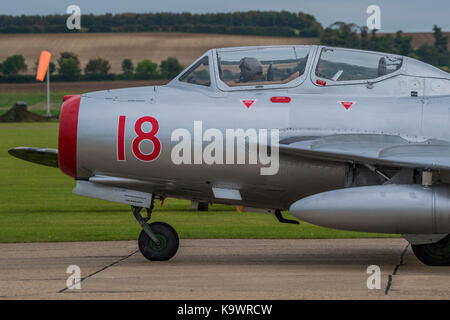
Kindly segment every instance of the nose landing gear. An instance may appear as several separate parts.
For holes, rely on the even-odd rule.
[[[140,212],[143,207],[132,207],[133,214],[141,226],[142,230],[138,239],[138,246],[142,255],[149,260],[154,261],[163,261],[171,259],[177,252],[179,245],[179,238],[175,229],[168,224],[163,222],[156,222],[149,224],[147,223],[151,218],[151,214],[153,206],[153,202],[151,208],[147,210],[147,217],[145,218],[141,216]]]

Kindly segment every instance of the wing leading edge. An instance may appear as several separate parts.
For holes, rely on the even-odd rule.
[[[318,137],[291,137],[280,141],[280,154],[284,154],[301,157],[335,161],[343,162],[401,167],[432,169],[446,170],[450,170],[450,143],[444,141],[434,140],[429,140],[422,142],[412,142],[398,136],[388,135],[366,134],[338,134]]]

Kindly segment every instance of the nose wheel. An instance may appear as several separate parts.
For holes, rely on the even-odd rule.
[[[141,253],[146,259],[153,261],[163,261],[171,259],[177,252],[179,245],[179,238],[175,229],[167,223],[161,222],[156,222],[148,224],[148,222],[151,218],[151,208],[147,210],[148,214],[147,218],[141,217],[140,211],[143,209],[139,207],[132,207],[133,214],[141,226],[142,230],[138,239],[138,246]]]
[[[149,260],[154,261],[163,261],[171,259],[176,253],[178,249],[179,245],[179,238],[177,233],[173,227],[166,223],[162,222],[155,222],[148,225],[153,232],[158,240],[158,242],[154,242],[146,233],[143,229],[139,236],[138,243],[139,249],[142,255]]]

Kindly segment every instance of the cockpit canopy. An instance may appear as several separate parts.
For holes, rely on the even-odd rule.
[[[210,87],[213,82],[216,88],[222,91],[261,89],[293,88],[299,86],[309,77],[310,81],[305,85],[310,88],[327,86],[336,86],[352,84],[365,84],[379,82],[398,75],[437,78],[450,80],[448,74],[436,68],[411,58],[404,57],[399,55],[353,49],[302,45],[295,45],[291,46],[279,46],[245,47],[214,49],[209,51],[178,77],[176,81],[206,87]]]
[[[179,81],[194,84],[205,86],[210,86],[211,82],[209,67],[209,56],[204,56],[187,70],[186,72],[179,77]]]
[[[365,51],[347,49],[331,48],[326,47],[321,50],[319,59],[315,71],[315,75],[321,78],[337,82],[341,81],[364,80],[370,80],[385,76],[398,70],[402,67],[403,60],[402,56],[387,54],[373,53]]]
[[[211,54],[207,54],[196,62],[181,75],[177,80],[187,83],[205,86],[210,86],[212,77],[215,72],[224,88],[252,87],[280,85],[286,84],[298,79],[305,74],[306,67],[311,46],[280,46],[278,47],[225,48],[213,50]],[[217,68],[209,68],[213,59]]]
[[[231,87],[241,86],[258,85],[283,84],[291,81],[304,74],[310,47],[269,47],[265,48],[256,48],[236,50],[230,49],[217,50],[218,70],[220,79],[227,85]]]

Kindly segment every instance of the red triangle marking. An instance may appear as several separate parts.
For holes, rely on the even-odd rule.
[[[257,100],[251,99],[245,99],[240,101],[248,108],[252,107],[250,106]]]
[[[340,102],[345,109],[348,110],[354,103],[355,102],[347,101],[340,101]]]

